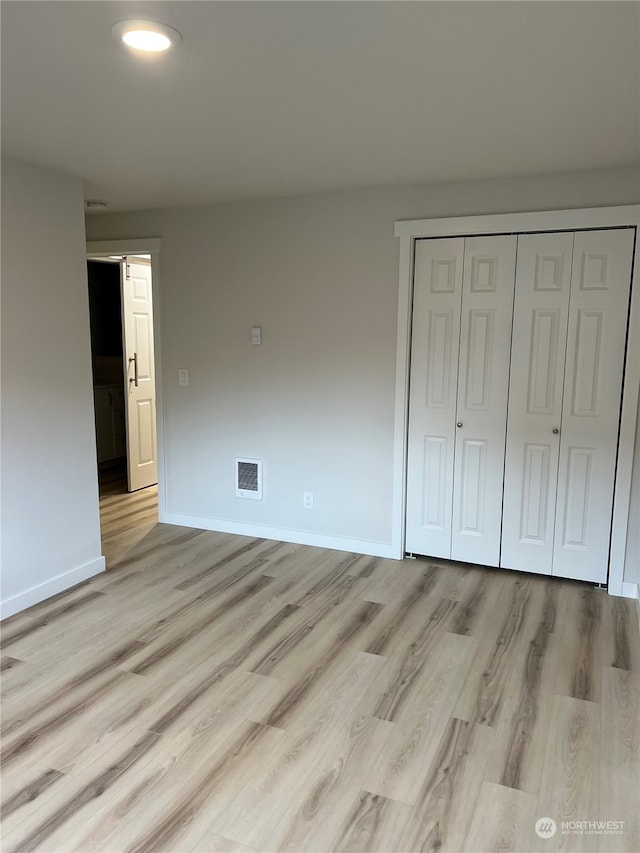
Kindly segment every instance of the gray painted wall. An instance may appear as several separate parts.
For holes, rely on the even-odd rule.
[[[50,596],[102,570],[98,507],[83,213],[82,181],[3,157],[2,166],[2,434],[2,616],[6,616]]]
[[[374,544],[391,541],[391,493],[398,264],[398,242],[393,235],[394,220],[638,203],[640,181],[636,170],[607,171],[348,192],[293,198],[87,217],[88,239],[161,237],[161,328],[166,470],[166,510],[174,515],[259,525],[350,539]],[[237,455],[258,457],[265,461],[265,499],[261,502],[242,501],[234,497],[233,464]],[[250,326],[263,326],[263,347],[250,346]],[[190,372],[190,387],[178,387],[177,370],[186,366]],[[302,492],[314,491],[315,509],[303,510]]]

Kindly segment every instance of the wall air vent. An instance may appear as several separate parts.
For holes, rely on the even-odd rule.
[[[263,490],[262,461],[248,458],[236,458],[236,497],[261,500]]]

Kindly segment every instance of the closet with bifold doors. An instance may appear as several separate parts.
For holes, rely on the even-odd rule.
[[[635,229],[631,228],[416,239],[414,255],[407,463],[406,552],[602,583],[607,576]]]
[[[516,250],[516,237],[509,235],[421,240],[416,243],[409,418],[407,524],[406,551],[493,566],[499,565],[504,459]]]

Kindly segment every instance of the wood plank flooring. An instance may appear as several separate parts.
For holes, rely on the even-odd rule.
[[[394,561],[156,524],[153,493],[128,496],[106,489],[101,500],[108,572],[8,620],[2,626],[2,851],[238,851],[369,851],[451,851],[469,853],[488,851],[639,851],[640,649],[635,604],[575,583],[424,560]],[[553,818],[558,828],[552,837],[538,837],[533,828],[540,817]],[[589,821],[625,822],[619,827],[589,826]]]
[[[107,568],[111,568],[120,556],[142,539],[158,522],[158,490],[156,485],[131,493],[127,493],[127,485],[126,462],[100,471],[99,477],[102,553],[106,559]]]

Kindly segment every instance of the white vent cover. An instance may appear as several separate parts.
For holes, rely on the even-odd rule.
[[[263,490],[262,461],[248,458],[236,458],[236,497],[261,500]]]

